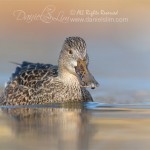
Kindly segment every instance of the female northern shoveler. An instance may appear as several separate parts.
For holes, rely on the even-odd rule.
[[[88,66],[89,60],[88,55],[86,51],[86,43],[82,38],[78,37],[70,37],[65,40],[61,51],[58,62],[58,66],[56,66],[49,64],[32,63],[28,62],[24,62],[16,68],[16,71],[12,75],[11,79],[7,84],[4,90],[3,95],[1,98],[2,105],[20,105],[41,104],[53,103],[70,102],[80,102],[93,101],[93,100],[90,94],[85,88],[88,87],[95,88],[98,84],[97,82],[88,70]]]

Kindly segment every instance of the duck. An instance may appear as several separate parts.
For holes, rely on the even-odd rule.
[[[79,37],[67,37],[64,42],[60,53],[58,61],[58,65],[47,64],[39,63],[35,63],[24,61],[20,64],[17,64],[15,71],[11,76],[5,87],[3,92],[1,96],[1,105],[28,105],[45,104],[58,103],[81,102],[85,102],[94,101],[90,93],[87,89],[89,87],[92,89],[96,88],[99,84],[94,77],[90,72],[88,68],[89,62],[89,57],[87,53],[87,48],[86,43],[83,38]]]

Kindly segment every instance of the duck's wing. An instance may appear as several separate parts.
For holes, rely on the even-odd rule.
[[[56,77],[58,74],[58,66],[55,66],[51,64],[34,63],[29,62],[25,61],[23,62],[21,63],[23,64],[19,64],[15,63],[19,66],[17,66],[15,71],[12,75],[10,79],[10,81],[12,81],[17,78],[19,77],[23,80],[30,81],[32,78],[32,80],[36,80],[37,78],[37,80],[42,78],[48,76]]]
[[[53,80],[53,77],[57,77],[58,75],[58,66],[54,66],[50,64],[33,63],[27,62],[23,62],[22,64],[18,64],[18,65],[15,71],[12,75],[10,79],[7,83],[3,94],[3,97],[0,98],[0,103],[4,104],[2,105],[9,104],[9,105],[26,104],[30,102],[25,99],[29,99],[30,100],[32,96],[36,93],[37,94],[41,91],[43,83],[48,83],[44,81],[48,81]]]
[[[18,64],[18,66],[17,66],[15,71],[12,75],[10,79],[7,84],[7,86],[10,84],[16,84],[24,86],[30,87],[34,88],[32,87],[34,86],[39,82],[43,80],[47,80],[45,79],[58,76],[58,66],[56,66],[49,64],[33,63],[24,61],[22,64]]]

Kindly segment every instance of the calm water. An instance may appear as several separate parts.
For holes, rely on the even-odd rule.
[[[3,108],[1,106],[0,115],[0,149],[5,150],[42,150],[40,149],[47,150],[51,149],[54,150],[66,150],[70,149],[75,150],[101,150],[99,149],[108,150],[135,150],[148,150],[150,147],[150,141],[149,143],[150,135],[150,104],[119,105],[105,104],[93,102],[80,105],[76,104],[69,106],[60,106],[56,105],[27,107],[21,108],[22,107],[15,108],[11,107]]]
[[[54,105],[44,106],[20,107],[0,107],[0,150],[50,150],[48,149],[57,150],[101,150],[99,149],[106,150],[150,150],[150,96],[149,92],[150,88],[149,81],[145,79],[140,80],[135,78],[102,78],[97,75],[96,78],[100,84],[100,87],[94,90],[90,90],[95,102],[80,104],[73,104],[70,106],[64,106]],[[2,88],[4,88],[4,84],[10,76],[10,74],[1,74],[0,84]]]
[[[57,150],[101,150],[99,149],[106,150],[150,150],[150,104],[149,85],[147,84],[147,80],[125,79],[100,79],[96,77],[100,83],[101,86],[95,90],[90,91],[96,102],[82,104],[62,105],[35,106],[21,107],[0,107],[0,150],[50,150],[48,149]],[[10,75],[6,74],[1,76],[0,84],[3,88],[4,83]]]

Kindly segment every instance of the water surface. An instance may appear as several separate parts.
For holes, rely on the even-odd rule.
[[[0,149],[7,150],[27,150],[40,150],[42,149],[47,150],[51,149],[56,150],[70,149],[75,150],[97,150],[101,149],[110,150],[124,150],[128,149],[145,150],[149,149],[150,145],[149,141],[150,137],[150,109],[149,111],[150,105],[149,104],[119,105],[106,104],[91,102],[93,103],[87,103],[83,105],[59,106],[58,105],[22,107],[1,107],[0,114]]]

